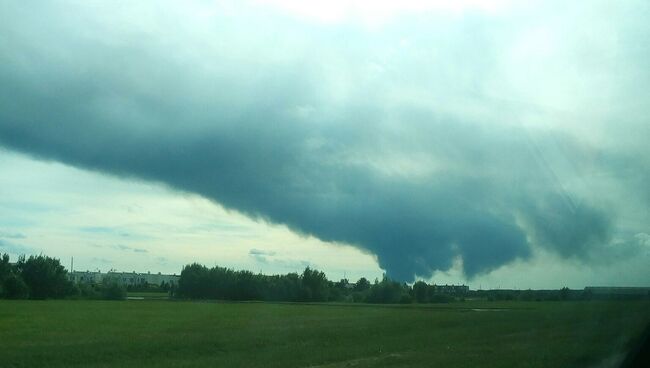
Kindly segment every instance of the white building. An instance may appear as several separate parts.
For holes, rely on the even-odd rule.
[[[68,273],[69,278],[72,282],[77,283],[99,284],[104,282],[113,281],[121,285],[129,286],[142,285],[146,284],[159,286],[163,283],[170,285],[177,285],[180,278],[180,276],[175,274],[170,275],[161,273],[153,274],[149,272],[145,273],[109,271],[108,273],[102,273],[99,271],[74,271]]]
[[[98,271],[74,271],[68,273],[69,280],[75,283],[82,283],[91,284],[102,283],[103,279],[103,274]]]

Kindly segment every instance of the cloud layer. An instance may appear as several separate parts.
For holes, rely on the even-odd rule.
[[[644,186],[650,173],[646,100],[648,92],[634,84],[648,79],[648,50],[639,46],[649,30],[642,21],[649,8],[640,2],[614,12],[602,3],[585,15],[580,8],[569,8],[561,18],[551,8],[515,9],[513,13],[410,16],[371,30],[349,24],[323,25],[258,10],[253,5],[204,7],[200,3],[158,11],[150,3],[136,8],[113,6],[106,10],[85,4],[49,7],[39,14],[19,5],[3,5],[0,25],[0,145],[32,155],[114,175],[163,183],[178,190],[196,193],[252,217],[289,226],[292,230],[332,242],[347,243],[376,255],[380,265],[390,276],[407,281],[449,268],[459,259],[468,278],[530,256],[535,246],[588,262],[621,237],[627,239],[646,231],[650,194]],[[579,30],[560,35],[574,25],[593,26],[593,35]],[[528,21],[534,13],[543,20]]]

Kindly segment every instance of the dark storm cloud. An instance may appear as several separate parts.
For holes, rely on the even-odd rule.
[[[610,241],[614,220],[592,197],[563,187],[565,172],[558,172],[548,154],[560,143],[580,168],[586,165],[585,153],[592,150],[571,134],[554,132],[543,135],[507,121],[513,117],[504,113],[504,123],[487,123],[472,116],[441,112],[412,103],[382,99],[377,93],[389,93],[391,82],[375,90],[340,85],[317,56],[298,49],[293,57],[279,57],[268,44],[260,52],[255,49],[269,39],[246,39],[229,55],[223,48],[235,41],[224,40],[225,46],[207,50],[178,43],[178,50],[167,46],[168,32],[155,39],[145,30],[126,37],[105,24],[79,24],[71,32],[61,12],[47,20],[13,9],[23,22],[15,29],[0,25],[5,42],[0,51],[0,145],[39,157],[114,175],[158,182],[182,191],[197,193],[248,216],[286,225],[298,233],[313,235],[325,241],[348,243],[376,255],[381,267],[391,276],[405,281],[449,268],[459,258],[468,277],[491,271],[516,259],[529,257],[533,243],[567,257],[582,258]],[[478,79],[492,66],[488,57],[486,62],[464,66]],[[323,45],[322,56],[330,57],[329,44],[336,44],[336,35],[311,39]],[[343,79],[355,69],[345,64],[333,75]],[[476,50],[449,57],[464,64]],[[416,82],[411,70],[395,86]],[[352,48],[341,50],[343,59],[360,56]],[[458,72],[453,70],[439,78],[451,81]],[[483,42],[478,35],[460,43]],[[409,63],[399,59],[401,70],[409,71]],[[92,25],[84,35],[73,31]],[[0,19],[16,25],[7,13]],[[291,34],[282,25],[277,32]],[[291,47],[278,44],[284,53]],[[349,37],[364,37],[352,31]],[[204,58],[192,59],[198,51]]]

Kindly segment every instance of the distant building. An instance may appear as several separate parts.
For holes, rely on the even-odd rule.
[[[68,275],[69,280],[77,284],[81,283],[88,284],[97,284],[102,283],[103,279],[103,274],[98,271],[76,271],[72,272],[69,272]]]
[[[442,294],[463,295],[468,293],[469,291],[469,286],[465,285],[450,285],[444,284],[446,285],[434,285],[434,292],[437,293]]]
[[[122,272],[110,271],[106,273],[102,273],[98,271],[75,271],[67,273],[70,281],[75,283],[98,284],[111,281],[125,286],[148,285],[160,285],[164,283],[170,285],[177,285],[180,279],[180,275],[172,274],[173,275],[159,273],[155,274],[148,273]]]

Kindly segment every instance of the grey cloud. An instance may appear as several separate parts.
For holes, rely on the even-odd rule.
[[[256,249],[250,249],[248,255],[252,258],[257,262],[263,264],[269,264],[270,260],[270,257],[274,256],[276,252],[269,252]]]
[[[0,238],[13,239],[24,239],[27,237],[24,234],[16,232],[4,232],[0,231]]]
[[[107,234],[116,235],[122,237],[129,237],[130,235],[129,233],[115,228],[109,227],[94,226],[90,226],[88,227],[83,227],[78,230],[82,230],[81,231],[90,233]]]
[[[5,241],[7,240],[0,239],[0,251],[13,254],[20,255],[29,255],[35,253],[35,249],[21,244],[10,241]]]
[[[276,252],[271,251],[267,251],[256,249],[250,249],[249,251],[249,255],[254,256],[272,256],[276,255]]]
[[[454,259],[461,256],[465,273],[469,278],[531,255],[531,246],[544,247],[566,257],[584,258],[610,241],[617,221],[595,194],[565,186],[572,173],[608,169],[598,157],[618,156],[618,148],[592,144],[575,132],[523,127],[518,121],[525,118],[519,107],[508,110],[488,98],[467,98],[467,90],[480,91],[493,85],[490,73],[496,69],[511,28],[477,19],[428,27],[431,22],[421,21],[372,36],[356,29],[347,29],[348,46],[339,46],[339,35],[289,22],[274,23],[260,15],[261,27],[278,26],[273,36],[248,29],[249,22],[232,22],[209,29],[214,33],[187,44],[185,28],[177,35],[165,29],[164,19],[155,31],[136,29],[128,37],[92,16],[71,21],[62,9],[54,8],[45,20],[16,6],[6,10],[0,30],[6,41],[0,49],[0,144],[12,149],[117,176],[159,182],[176,189],[199,194],[253,218],[287,225],[298,233],[313,235],[325,241],[348,243],[374,254],[390,276],[405,280],[450,268]],[[405,38],[431,48],[398,50]],[[380,78],[368,71],[373,62],[384,65]],[[571,161],[567,170],[555,170],[563,157]],[[528,111],[525,116],[548,119],[550,114]],[[251,251],[251,255],[268,262],[267,255]],[[457,38],[442,36],[441,27]],[[81,36],[77,29],[89,30]]]
[[[112,244],[108,245],[94,244],[90,244],[90,246],[97,248],[108,248],[116,250],[129,252],[140,253],[148,253],[148,250],[141,248],[137,248],[129,246],[122,244]]]
[[[151,237],[144,234],[138,233],[124,229],[119,227],[97,226],[84,226],[77,229],[85,233],[105,235],[109,235],[121,238],[127,238],[131,240],[139,240],[148,239]]]
[[[131,251],[137,253],[147,253],[149,252],[145,249],[140,248],[136,248],[128,246],[122,244],[119,244],[111,246],[111,248],[120,250],[125,251]]]
[[[606,264],[612,261],[628,259],[631,257],[650,257],[650,234],[644,233],[638,233],[624,239],[614,240],[605,247],[600,248],[597,253],[594,254],[594,262],[602,263]]]
[[[114,262],[110,260],[108,260],[110,259],[94,257],[90,260],[94,263],[107,264],[111,264]]]
[[[300,272],[307,267],[314,268],[318,268],[318,266],[308,261],[304,260],[296,260],[280,258],[270,256],[261,254],[249,254],[255,261],[261,265],[269,266],[275,269],[294,270],[291,272]]]
[[[258,249],[250,249],[248,255],[260,264],[271,266],[275,268],[292,269],[298,272],[303,269],[307,267],[317,267],[313,263],[303,260],[297,260],[289,259],[279,256],[276,252],[272,251],[266,251]]]

